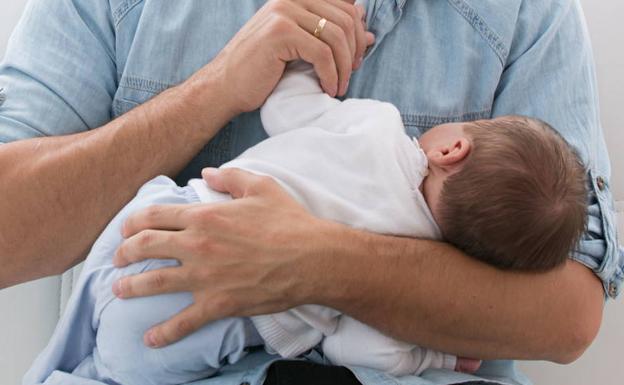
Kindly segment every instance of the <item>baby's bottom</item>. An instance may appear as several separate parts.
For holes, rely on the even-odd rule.
[[[197,203],[198,199],[190,187],[180,188],[167,178],[159,177],[144,186],[133,201],[124,208],[105,230],[94,246],[87,259],[85,267],[101,274],[93,274],[90,288],[98,293],[98,306],[94,317],[97,321],[96,342],[92,357],[97,376],[107,382],[128,385],[151,385],[182,384],[211,376],[226,363],[234,363],[244,356],[246,347],[263,345],[263,341],[250,320],[246,318],[230,318],[210,323],[177,343],[158,349],[149,348],[144,345],[143,334],[152,327],[167,320],[194,302],[191,293],[178,293],[121,300],[109,294],[113,281],[121,276],[135,274],[145,271],[176,266],[177,262],[173,260],[153,259],[140,262],[122,269],[116,269],[111,265],[112,255],[122,241],[120,235],[122,222],[134,212],[154,204],[174,204]]]
[[[124,300],[115,299],[109,303],[101,314],[94,353],[94,360],[97,366],[106,368],[111,379],[123,385],[182,384],[210,376],[226,363],[234,363],[245,355],[245,348],[264,344],[249,318],[231,318],[212,322],[180,341],[169,346],[158,349],[150,349],[143,344],[143,334],[153,326],[165,321],[192,303],[192,296],[188,292],[155,296]],[[167,266],[157,261],[149,261],[149,270]]]

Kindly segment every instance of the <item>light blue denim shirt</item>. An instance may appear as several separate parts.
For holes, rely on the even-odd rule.
[[[408,134],[418,136],[434,125],[511,114],[521,114],[540,118],[551,124],[577,149],[588,169],[590,190],[588,227],[580,247],[571,257],[593,270],[602,281],[607,297],[617,297],[624,277],[624,250],[618,249],[615,218],[610,187],[610,166],[599,119],[596,84],[591,47],[578,0],[369,0],[366,5],[368,26],[378,39],[368,52],[363,66],[352,78],[348,97],[366,97],[392,102],[400,109]],[[0,143],[35,137],[69,134],[96,128],[185,79],[211,60],[264,2],[258,0],[32,0],[12,37],[0,71]],[[266,137],[257,111],[237,116],[206,146],[176,179],[181,184],[198,175],[203,167],[220,165]],[[516,371],[511,361],[487,361],[477,377],[431,369],[419,377],[394,378],[368,369],[352,368],[364,385],[396,384],[407,385],[449,384],[482,379],[509,384],[526,384],[530,382]],[[255,352],[217,377],[200,382],[205,385],[261,384],[267,363],[275,357]],[[67,377],[58,383],[71,383]]]

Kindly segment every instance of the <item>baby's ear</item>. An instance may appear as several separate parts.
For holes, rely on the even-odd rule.
[[[429,160],[438,166],[443,167],[451,167],[460,165],[467,157],[471,150],[471,143],[466,137],[460,137],[452,140],[446,146],[442,146],[429,153]]]

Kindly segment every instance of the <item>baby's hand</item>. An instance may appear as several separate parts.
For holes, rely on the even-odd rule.
[[[455,371],[465,373],[472,374],[476,372],[480,367],[483,361],[469,358],[459,357],[458,356],[456,364]]]

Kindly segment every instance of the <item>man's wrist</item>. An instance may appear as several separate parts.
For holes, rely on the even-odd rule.
[[[314,233],[313,245],[305,259],[308,266],[304,269],[305,276],[300,287],[298,299],[301,303],[310,303],[339,308],[359,298],[354,288],[360,287],[362,277],[360,269],[366,258],[372,252],[371,245],[371,239],[374,235],[348,227],[344,225],[328,221],[322,221]]]
[[[173,91],[175,93],[174,98],[178,99],[180,107],[183,111],[185,122],[203,136],[213,137],[218,131],[222,127],[235,116],[241,113],[228,93],[221,70],[219,65],[211,63],[201,69],[183,83],[175,87]]]

